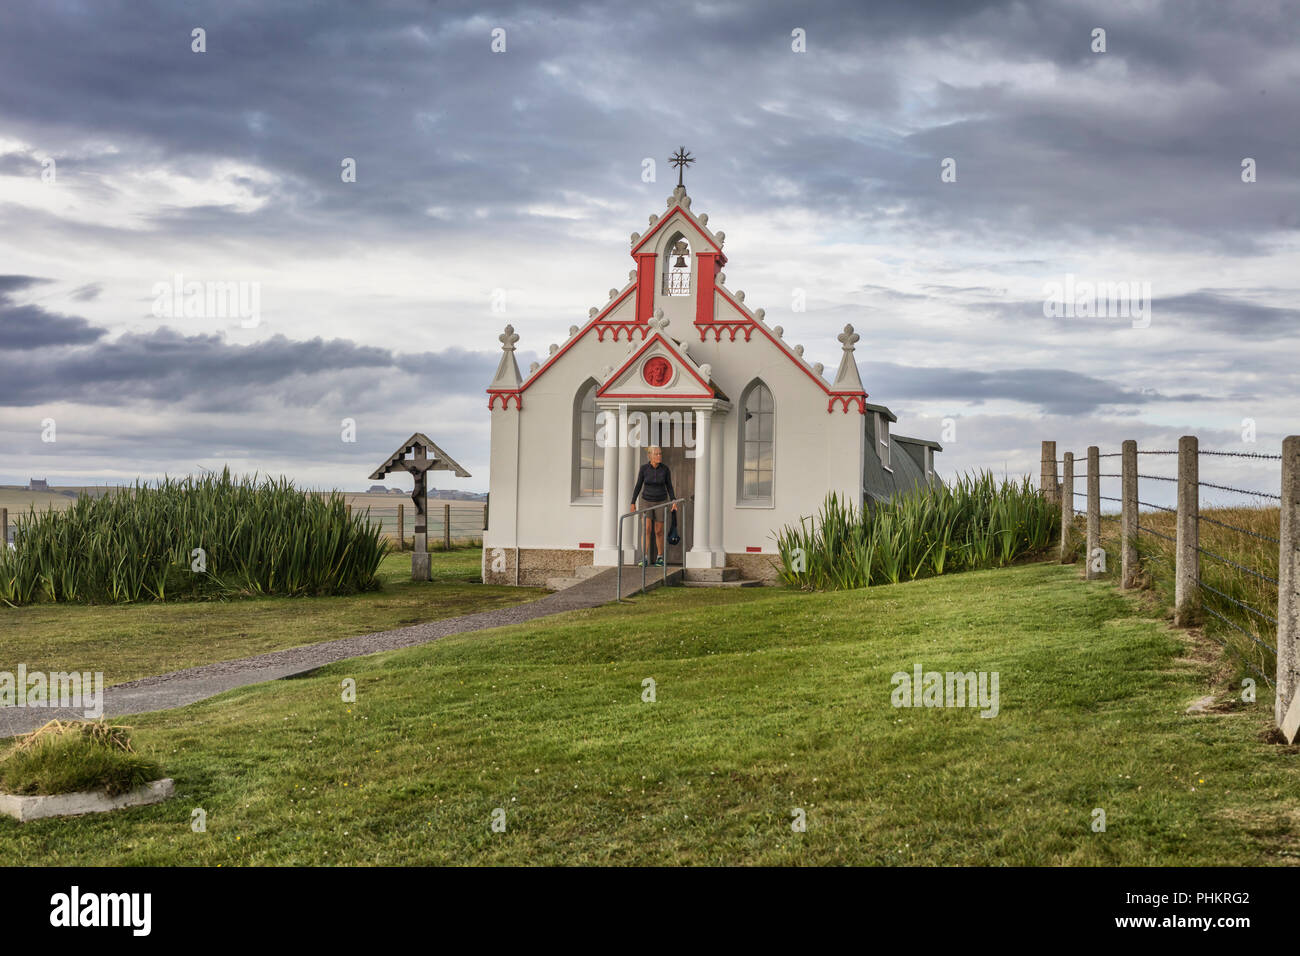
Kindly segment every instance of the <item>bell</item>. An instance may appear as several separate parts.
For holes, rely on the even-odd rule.
[[[678,255],[675,263],[674,264],[674,268],[686,268],[687,266],[684,256]]]

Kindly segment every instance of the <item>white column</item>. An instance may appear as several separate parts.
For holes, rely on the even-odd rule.
[[[725,416],[718,415],[713,418],[712,428],[710,465],[709,470],[710,504],[710,549],[714,555],[714,567],[724,567],[726,563],[723,526],[723,517],[725,497],[723,491],[723,464],[725,456],[724,424],[726,420]]]
[[[616,517],[629,511],[636,475],[640,462],[640,449],[631,447],[626,444],[628,435],[629,419],[629,411],[626,405],[620,405],[618,413],[618,433],[616,439],[619,446],[618,459],[618,494],[616,504]],[[628,519],[622,523],[624,542],[624,560],[629,563],[635,561],[635,550],[636,538],[635,519]]]
[[[709,545],[710,517],[710,497],[712,446],[712,410],[708,408],[698,408],[694,410],[696,451],[695,468],[695,496],[693,522],[693,542],[691,550],[686,556],[686,566],[690,568],[708,568],[714,566]]]
[[[606,442],[603,448],[604,452],[601,521],[601,537],[593,562],[596,566],[612,566],[618,563],[617,546],[617,516],[622,512],[619,500],[619,452],[617,411],[610,409],[601,409]]]

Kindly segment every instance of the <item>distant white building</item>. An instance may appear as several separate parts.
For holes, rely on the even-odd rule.
[[[611,566],[618,562],[618,517],[630,510],[634,479],[650,445],[662,445],[677,496],[688,498],[681,545],[668,549],[668,563],[701,569],[734,566],[747,578],[775,578],[776,531],[816,512],[830,491],[857,505],[887,497],[896,490],[934,480],[934,442],[890,436],[894,415],[884,406],[868,403],[853,352],[859,337],[847,324],[838,336],[842,350],[833,375],[811,362],[737,292],[725,286],[724,233],[709,230],[707,215],[694,214],[685,187],[677,187],[662,216],[651,215],[647,232],[631,234],[632,271],[603,307],[590,309],[589,318],[524,378],[513,355],[519,337],[509,325],[500,337],[504,353],[488,390],[491,428],[489,517],[484,537],[484,581],[538,586],[584,565]],[[623,521],[625,562],[636,560],[630,547],[635,519]]]

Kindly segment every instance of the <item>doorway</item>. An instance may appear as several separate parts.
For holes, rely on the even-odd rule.
[[[688,499],[687,504],[679,504],[677,515],[680,540],[677,545],[667,544],[672,517],[670,512],[665,519],[665,557],[667,565],[684,565],[684,553],[690,550],[693,540],[695,476],[694,439],[694,422],[688,422],[680,426],[675,424],[670,428],[665,428],[659,439],[662,452],[662,461],[669,469],[674,489],[675,497]],[[647,462],[647,447],[641,447],[639,455],[639,465]],[[692,452],[692,457],[687,457],[687,451]]]

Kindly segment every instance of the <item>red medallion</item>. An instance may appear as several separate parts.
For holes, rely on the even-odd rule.
[[[657,388],[666,386],[672,378],[672,367],[670,362],[662,356],[655,356],[646,361],[642,368],[642,376],[646,383]]]

